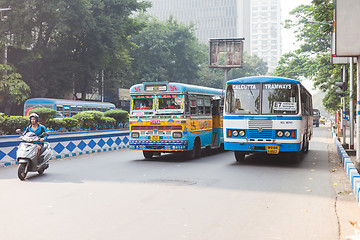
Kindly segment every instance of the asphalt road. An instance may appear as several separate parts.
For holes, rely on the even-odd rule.
[[[352,198],[346,200],[343,210],[337,207],[339,194],[334,187],[329,155],[329,144],[333,144],[328,127],[315,128],[315,135],[310,144],[310,150],[299,164],[291,163],[289,156],[276,156],[270,158],[260,154],[249,156],[244,163],[236,163],[232,152],[212,153],[199,159],[188,161],[177,155],[170,154],[151,160],[144,160],[141,152],[126,150],[99,153],[52,161],[49,169],[42,175],[31,173],[26,181],[18,181],[16,165],[0,169],[0,239],[13,240],[21,239],[52,240],[76,239],[167,240],[189,239],[194,240],[254,239],[315,240],[321,239],[328,240],[343,239],[344,232],[340,226],[358,214],[359,209]],[[341,216],[340,211],[347,211],[349,215]],[[346,181],[342,185],[347,188]]]

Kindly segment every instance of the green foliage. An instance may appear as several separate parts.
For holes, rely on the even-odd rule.
[[[103,118],[103,113],[99,111],[84,111],[74,116],[74,118],[78,120],[78,123],[80,127],[84,130],[89,129],[94,130],[99,126],[101,122],[101,118]]]
[[[29,121],[27,117],[19,116],[5,116],[4,118],[4,122],[2,123],[1,128],[6,134],[16,134],[16,129],[20,129],[25,130],[25,128],[29,125]]]
[[[5,120],[5,114],[0,112],[0,126]]]
[[[77,126],[79,121],[76,118],[72,117],[66,117],[68,118],[63,118],[62,120],[63,124],[63,128],[64,127],[69,131],[71,131],[71,129]]]
[[[35,108],[37,109],[30,110],[28,114],[35,113],[39,115],[39,122],[43,124],[49,120],[49,119],[54,117],[56,115],[56,111],[52,109],[46,108]]]
[[[8,61],[15,65],[26,83],[31,87],[32,97],[62,97],[69,92],[69,86],[75,87],[76,92],[83,93],[82,98],[86,92],[94,87],[98,87],[99,74],[104,70],[109,90],[114,82],[119,82],[120,76],[124,76],[130,63],[129,50],[133,45],[129,40],[130,36],[139,32],[143,27],[143,23],[137,19],[137,12],[141,12],[151,6],[149,2],[133,0],[80,0],[76,1],[68,0],[47,1],[39,0],[0,0],[0,6],[11,6],[12,10],[7,13],[8,18],[0,27],[0,33],[11,32],[11,43],[4,33],[0,35],[0,42],[10,44]]]
[[[134,74],[131,81],[129,81],[127,87],[139,82],[150,81],[171,81],[187,83],[193,83],[198,77],[199,66],[201,63],[201,50],[200,45],[194,34],[195,29],[193,25],[188,26],[182,23],[179,23],[171,17],[165,21],[159,21],[154,18],[150,19],[142,15],[142,21],[147,23],[147,27],[138,34],[131,37],[131,40],[137,45],[129,52],[135,60],[132,65],[132,71]]]
[[[11,65],[0,64],[0,111],[4,111],[6,104],[12,104],[19,105],[25,101],[28,97],[30,90],[29,86],[21,79],[22,77]]]
[[[60,130],[60,128],[64,127],[64,123],[63,119],[53,118],[51,118],[46,121],[45,126],[56,131]]]
[[[102,129],[107,129],[115,127],[116,123],[116,120],[114,118],[110,117],[102,117],[100,120],[99,128]]]
[[[118,125],[122,122],[127,122],[128,120],[128,115],[129,115],[127,111],[121,110],[110,110],[104,113],[105,118],[106,117],[110,117],[116,120],[115,126],[120,126]]]
[[[334,6],[332,0],[312,0],[311,5],[302,5],[294,9],[290,14],[296,17],[296,21],[286,20],[286,28],[295,28],[297,39],[301,44],[299,49],[293,52],[285,54],[281,58],[274,74],[275,76],[287,77],[299,80],[305,79],[310,79],[314,82],[314,86],[327,93],[323,100],[323,104],[327,110],[337,110],[341,99],[335,94],[334,82],[339,81],[339,67],[330,64],[329,60],[330,52],[330,43],[332,28],[333,13]]]

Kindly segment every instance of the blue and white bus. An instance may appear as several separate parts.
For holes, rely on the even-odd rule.
[[[313,131],[312,127],[313,123],[312,114],[312,96],[300,82],[292,79],[267,76],[261,76],[259,77],[250,77],[235,79],[227,82],[226,87],[224,114],[223,118],[224,132],[224,139],[225,150],[229,150],[234,151],[236,160],[239,162],[244,160],[246,154],[257,152],[265,152],[269,154],[278,154],[283,152],[294,153],[294,160],[300,161],[302,152],[307,152],[309,147],[309,142],[312,137]]]
[[[51,109],[56,110],[56,118],[70,117],[75,115],[80,112],[94,110],[104,112],[110,110],[115,110],[115,105],[111,103],[105,102],[84,101],[72,100],[61,99],[41,98],[32,98],[25,101],[24,106],[24,113],[23,111],[24,116],[27,116],[29,111],[38,108],[47,108]]]
[[[150,159],[156,154],[178,152],[184,152],[189,159],[199,157],[203,148],[223,148],[222,111],[223,90],[187,84],[170,82],[146,82],[144,83],[135,85],[130,88],[131,104],[129,120],[130,130],[130,137],[129,146],[131,150],[135,150],[142,151],[145,158]]]

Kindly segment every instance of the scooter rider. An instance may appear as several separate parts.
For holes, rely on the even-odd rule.
[[[34,132],[39,138],[43,132],[47,132],[46,126],[39,124],[39,116],[35,113],[33,113],[29,115],[29,120],[31,125],[28,126],[25,130],[23,134],[24,135],[28,132]],[[46,137],[40,138],[40,142],[34,142],[38,144],[38,149],[37,158],[38,160],[41,151],[44,146],[44,143],[48,136],[44,136]]]

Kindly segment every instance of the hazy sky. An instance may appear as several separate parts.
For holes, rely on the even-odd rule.
[[[296,39],[292,29],[289,30],[282,28],[282,54],[295,50],[298,46],[298,43],[296,43]],[[310,4],[312,0],[281,0],[281,22],[283,23],[285,20],[290,18],[289,12],[298,6],[302,4]]]

